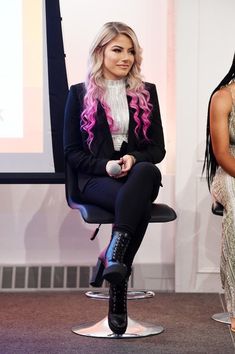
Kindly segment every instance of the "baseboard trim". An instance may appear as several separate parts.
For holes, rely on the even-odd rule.
[[[14,292],[59,291],[87,290],[92,288],[89,284],[93,268],[93,265],[24,265],[0,265],[0,292]],[[132,274],[129,281],[129,289],[144,289],[162,291],[174,291],[174,265],[170,264],[137,264],[133,266]],[[107,289],[109,283],[103,282],[103,288]]]

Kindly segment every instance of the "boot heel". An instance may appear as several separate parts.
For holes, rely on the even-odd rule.
[[[91,286],[96,287],[101,287],[103,282],[103,277],[104,265],[101,259],[99,258],[96,265],[95,269],[93,271],[92,277],[90,283]]]
[[[103,279],[107,280],[109,283],[114,284],[118,284],[122,282],[125,278],[127,273],[127,268],[125,264],[123,264],[113,263],[115,264],[111,265],[104,270],[103,275]]]

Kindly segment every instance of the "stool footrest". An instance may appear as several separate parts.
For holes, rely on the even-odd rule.
[[[128,290],[127,293],[127,300],[137,300],[142,299],[151,298],[155,296],[155,294],[153,291],[141,290]],[[108,290],[106,291],[88,291],[84,294],[88,297],[93,299],[104,300],[109,299],[109,294]]]

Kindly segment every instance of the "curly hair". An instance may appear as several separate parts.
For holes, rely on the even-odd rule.
[[[123,34],[129,37],[133,43],[134,53],[134,63],[126,78],[126,89],[127,93],[131,98],[130,107],[134,109],[134,119],[136,123],[135,133],[138,138],[141,128],[145,140],[149,141],[147,134],[148,129],[150,125],[150,121],[149,117],[152,109],[149,92],[145,88],[141,74],[142,51],[135,33],[130,27],[123,23],[119,22],[107,22],[102,28],[95,39],[89,51],[88,70],[86,82],[86,93],[84,99],[84,105],[81,117],[81,128],[88,134],[87,142],[90,149],[94,136],[93,129],[96,123],[96,116],[98,101],[100,102],[106,114],[108,123],[111,131],[115,130],[113,117],[112,117],[110,108],[105,101],[105,80],[103,74],[103,61],[105,48],[118,34]]]

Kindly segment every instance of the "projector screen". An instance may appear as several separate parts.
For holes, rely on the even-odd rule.
[[[0,37],[1,47],[0,68],[0,173],[48,173],[55,172],[53,157],[49,102],[46,27],[46,9],[44,0],[11,0],[9,1],[0,1]]]

